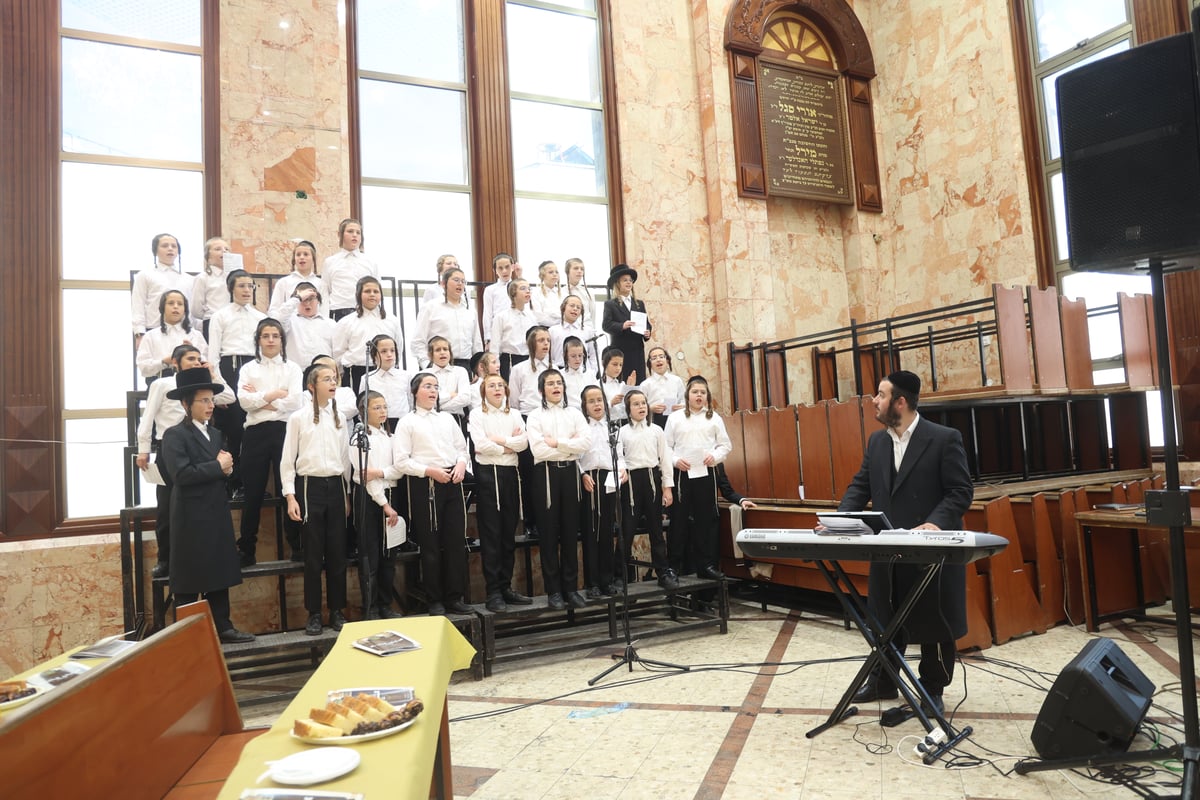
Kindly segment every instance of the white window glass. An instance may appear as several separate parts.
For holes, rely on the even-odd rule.
[[[609,246],[608,206],[589,203],[516,198],[516,219],[519,254],[527,275],[543,260],[554,260],[565,275],[565,260],[577,256],[585,262],[585,279],[594,284],[604,282],[612,262]]]
[[[201,172],[62,162],[62,262],[64,279],[107,280],[129,280],[129,272],[154,265],[151,242],[158,233],[170,233],[178,238],[181,248],[180,263],[184,271],[197,272],[203,265],[203,177]],[[126,319],[130,313],[127,306],[123,315]]]
[[[124,503],[124,491],[123,448],[126,443],[126,421],[122,418],[106,419],[66,420],[65,425],[65,459],[67,516],[73,518],[117,515]],[[152,490],[147,497],[143,488],[143,504],[152,504],[154,495]]]
[[[552,5],[570,9],[594,12],[596,11],[596,5],[595,0],[546,0],[540,4],[544,5]],[[510,5],[522,5],[518,2],[511,2]]]
[[[382,273],[403,280],[433,280],[436,275],[436,263],[439,256],[448,253],[454,254],[467,275],[471,275],[473,263],[470,194],[364,185],[362,189],[362,209],[364,229],[370,232],[369,252],[379,265]]]
[[[201,94],[201,60],[199,56],[73,39],[62,39],[62,113],[63,149],[68,152],[193,162],[202,161],[202,104],[197,101]]]
[[[371,80],[360,80],[360,127],[363,176],[430,183],[465,185],[467,181],[465,110],[465,95],[461,92]]]
[[[1129,40],[1124,40],[1089,57],[1080,60],[1043,78],[1042,83],[1046,122],[1046,140],[1050,155],[1048,160],[1053,160],[1061,157],[1061,146],[1059,138],[1059,126],[1057,110],[1057,95],[1055,82],[1058,77],[1079,67],[1129,49]]]
[[[595,19],[576,15],[510,4],[507,9],[507,49],[509,60],[509,82],[511,92],[554,97],[588,103],[600,103],[601,97],[597,24]]]
[[[201,5],[195,0],[61,0],[61,26],[66,28],[195,46],[201,45]]]
[[[415,2],[411,0],[360,0],[357,5],[357,56],[359,69],[412,77],[460,83],[464,82],[464,42],[461,3],[444,0],[430,0]]]
[[[130,293],[125,291],[82,289],[63,290],[62,304],[64,408],[75,410],[124,408],[133,370],[133,347],[130,332]]]
[[[1039,63],[1076,47],[1081,43],[1127,22],[1126,0],[1033,0],[1034,18]]]
[[[1050,179],[1051,191],[1051,210],[1054,221],[1056,259],[1060,261],[1068,260],[1070,256],[1069,241],[1065,202],[1063,174],[1061,170],[1052,174]]]
[[[512,100],[512,147],[514,163],[514,182],[517,191],[602,197],[606,196],[605,145],[602,115],[600,111],[543,103]]]

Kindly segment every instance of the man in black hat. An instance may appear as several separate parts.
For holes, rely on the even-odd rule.
[[[633,312],[646,313],[644,302],[635,298],[633,287],[638,278],[638,272],[625,264],[617,264],[611,269],[607,284],[613,296],[603,304],[602,330],[610,336],[612,346],[621,350],[624,356],[624,365],[620,377],[620,381],[625,381],[631,373],[636,375],[636,383],[641,384],[645,379],[645,342],[650,339],[652,326],[647,316],[644,332],[635,332],[632,317]]]
[[[209,603],[214,623],[222,642],[235,643],[253,641],[254,635],[236,630],[230,619],[229,587],[242,583],[239,557],[224,482],[233,469],[232,455],[224,449],[221,431],[209,424],[214,409],[213,394],[224,390],[224,385],[213,382],[209,369],[198,367],[181,371],[176,378],[176,388],[166,393],[169,399],[182,401],[186,415],[184,420],[166,430],[161,440],[160,455],[172,485],[170,519],[170,586],[177,605],[194,602],[202,595]]]
[[[861,468],[850,483],[838,508],[842,511],[862,511],[870,500],[872,510],[882,512],[898,528],[920,530],[961,529],[963,515],[973,500],[973,488],[960,432],[924,419],[917,412],[921,380],[910,371],[896,371],[880,382],[874,401],[876,419],[886,427],[870,436]],[[944,565],[934,583],[922,594],[905,625],[893,641],[902,654],[909,642],[921,644],[919,677],[939,713],[944,710],[942,693],[952,678],[956,652],[955,641],[967,632],[964,565]],[[883,626],[888,626],[896,607],[918,580],[919,564],[872,562],[869,575],[867,604]],[[885,672],[874,671],[854,696],[855,704],[896,698],[899,691]],[[894,726],[916,715],[910,707],[902,706],[883,712],[880,725]]]

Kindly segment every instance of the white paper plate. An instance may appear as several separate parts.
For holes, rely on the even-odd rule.
[[[20,706],[31,701],[45,692],[45,688],[35,686],[28,687],[35,689],[34,693],[12,700],[4,702],[0,702],[0,711],[3,711]]]
[[[318,751],[305,751],[293,754],[270,764],[268,776],[274,782],[286,785],[304,786],[332,780],[348,773],[360,764],[360,754],[354,749],[342,747],[333,747]]]
[[[359,743],[392,735],[406,729],[416,722],[419,716],[409,721],[394,727],[371,733],[352,736],[346,736],[326,738],[315,738],[298,736],[293,731],[290,735],[294,738],[307,744],[320,745],[330,745],[334,746]]]

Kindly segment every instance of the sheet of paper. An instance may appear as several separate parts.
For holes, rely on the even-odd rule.
[[[616,490],[615,475],[610,471],[605,480],[604,486],[606,494],[610,494],[615,493]]]
[[[400,517],[396,524],[385,526],[386,544],[387,549],[397,547],[407,541],[407,529],[406,522],[403,517]]]
[[[223,267],[225,270],[240,269],[244,269],[244,259],[241,253],[227,252],[223,254]]]
[[[639,334],[645,334],[647,330],[647,326],[648,318],[646,312],[636,311],[631,311],[631,320],[633,323],[632,332]]]
[[[151,462],[143,472],[143,476],[146,481],[151,484],[161,486],[165,486],[165,482],[158,464]]]

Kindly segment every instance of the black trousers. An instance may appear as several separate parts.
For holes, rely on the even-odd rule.
[[[525,361],[528,360],[529,356],[509,353],[501,353],[499,357],[500,361],[500,371],[506,382],[509,381],[512,367]]]
[[[245,497],[240,524],[240,537],[237,545],[244,554],[255,555],[264,493],[268,483],[268,478],[273,476],[275,489],[278,494],[280,485],[279,468],[287,424],[282,421],[267,421],[244,428],[242,443],[242,479]]]
[[[345,532],[346,519],[345,492],[342,476],[327,477],[297,476],[296,489],[302,515],[301,529],[305,553],[304,586],[305,607],[309,614],[320,614],[322,607],[321,574],[324,570],[328,607],[331,611],[344,609],[347,602]]]
[[[586,586],[604,588],[613,583],[614,571],[614,554],[617,544],[613,529],[619,492],[608,493],[604,487],[611,470],[597,469],[587,472],[594,484],[592,492],[584,490],[581,497],[587,516],[587,527],[580,530],[583,541],[584,577]]]
[[[713,467],[709,468],[703,478],[689,478],[686,471],[675,470],[675,501],[671,508],[668,548],[670,566],[683,576],[717,564],[718,511],[716,501]]]
[[[240,486],[242,481],[241,468],[241,452],[246,413],[236,400],[225,408],[214,408],[213,422],[223,434],[226,449],[232,456],[234,461],[233,470],[227,481],[231,486]],[[238,381],[240,366],[254,359],[250,354],[241,356],[222,356],[219,363],[221,376],[236,396],[238,390]]]
[[[408,482],[410,530],[420,548],[421,580],[431,602],[444,604],[465,598],[467,593],[467,567],[465,541],[466,513],[462,483],[439,483],[430,478],[410,478]]]
[[[941,696],[945,688],[952,682],[956,657],[956,642],[952,640],[932,643],[923,643],[919,644],[921,656],[918,667],[918,673],[921,683],[928,693],[933,696]],[[903,656],[908,644],[904,629],[900,629],[892,641]],[[882,688],[895,688],[891,679],[886,672],[877,669],[875,678]]]
[[[228,588],[202,593],[177,593],[175,597],[176,607],[199,601],[202,596],[208,602],[216,630],[221,633],[234,627],[230,619],[231,607]]]
[[[369,618],[373,609],[391,608],[394,590],[394,561],[386,547],[386,520],[383,510],[360,484],[354,484],[353,506],[359,538],[358,559],[358,571],[364,618]]]
[[[534,459],[530,448],[518,452],[518,464],[517,468],[520,478],[520,505],[524,515],[523,521],[526,528],[539,526],[534,510],[536,503],[534,485],[536,481]],[[527,425],[528,419],[527,415],[521,415]]]
[[[351,366],[347,367],[342,364],[342,385],[350,388],[357,394],[363,377],[367,371],[367,366]]]
[[[534,514],[539,532],[540,554],[544,585],[548,594],[573,592],[578,589],[578,540],[580,497],[582,490],[577,463],[573,461],[547,461],[536,465],[534,472]]]
[[[628,510],[623,517],[623,527],[625,536],[623,556],[627,562],[631,557],[631,546],[639,520],[644,516],[650,542],[652,563],[657,573],[669,567],[668,548],[662,525],[662,488],[661,474],[659,468],[641,468],[629,470],[629,489],[632,496],[626,506]]]
[[[343,317],[356,312],[354,306],[349,308],[344,308],[334,309],[330,311],[330,319],[335,322],[339,320]]]
[[[482,570],[487,596],[497,595],[510,588],[514,566],[515,532],[519,517],[518,496],[518,474],[516,466],[478,465],[474,471],[476,486],[475,502],[477,525],[481,549]]]

